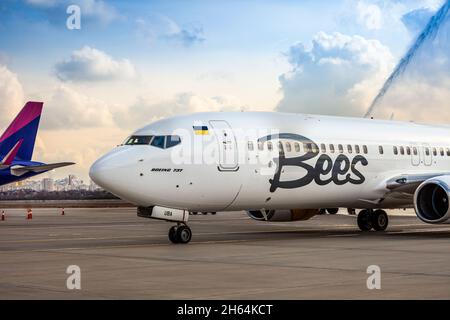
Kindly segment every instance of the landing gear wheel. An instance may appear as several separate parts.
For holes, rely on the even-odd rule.
[[[326,209],[320,209],[319,211],[319,215],[323,215],[326,214]]]
[[[371,211],[366,209],[361,211],[360,211],[357,218],[357,224],[361,231],[370,231],[372,228]]]
[[[386,212],[382,210],[376,210],[371,216],[371,221],[373,229],[377,231],[385,231],[388,225],[389,221],[388,216]]]
[[[189,243],[192,237],[192,233],[191,229],[187,226],[183,225],[184,226],[180,226],[177,228],[176,235],[177,243],[180,243],[185,244]]]
[[[356,209],[350,208],[348,208],[347,211],[349,215],[356,215]]]
[[[178,243],[177,232],[177,226],[174,226],[169,229],[169,231],[168,236],[170,241],[175,244]]]
[[[340,208],[327,208],[326,210],[329,214],[334,215],[338,213],[339,209]]]

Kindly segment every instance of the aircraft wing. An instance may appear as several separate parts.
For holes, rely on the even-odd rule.
[[[30,172],[39,173],[51,170],[58,168],[68,166],[76,164],[72,162],[60,162],[62,163],[46,164],[40,165],[22,166],[18,165],[14,166],[11,167],[11,174],[15,175],[16,176],[20,176],[26,173]]]
[[[387,181],[386,186],[391,192],[397,192],[407,194],[413,194],[419,185],[423,182],[431,178],[446,175],[450,175],[450,172],[444,172],[440,173],[436,173],[414,174],[406,174],[397,176],[392,178]]]

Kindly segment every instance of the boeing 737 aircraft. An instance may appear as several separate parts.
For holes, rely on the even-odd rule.
[[[43,102],[27,102],[21,111],[16,117],[0,138],[0,158],[2,159],[0,163],[0,185],[3,185],[25,179],[48,171],[57,168],[75,164],[71,162],[67,162],[50,164],[46,164],[39,162],[31,161],[43,106]]]
[[[90,176],[99,185],[125,200],[138,205],[138,216],[177,222],[169,231],[169,239],[175,243],[189,243],[193,234],[187,225],[189,213],[245,210],[252,219],[263,221],[287,221],[308,220],[324,208],[343,208],[360,209],[356,223],[362,231],[384,231],[388,225],[388,217],[384,209],[414,207],[418,218],[427,223],[437,224],[450,222],[449,198],[450,190],[450,126],[436,126],[403,122],[311,115],[254,112],[224,113],[201,113],[164,119],[153,123],[135,132],[122,144],[95,162],[90,169]]]

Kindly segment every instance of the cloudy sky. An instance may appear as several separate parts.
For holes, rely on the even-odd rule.
[[[199,111],[236,110],[260,110],[362,116],[383,83],[434,13],[443,4],[443,0],[272,0],[211,1],[201,0],[144,1],[92,0],[2,0],[0,4],[0,123],[4,128],[27,100],[44,100],[44,113],[34,158],[47,162],[73,160],[78,166],[51,173],[55,178],[73,172],[86,179],[88,168],[97,157],[122,141],[135,129],[162,117]],[[420,55],[421,61],[440,61],[437,67],[434,63],[417,63],[428,68],[411,72],[407,79],[422,79],[432,72],[433,77],[396,87],[380,108],[380,117],[391,116],[411,120],[402,106],[418,101],[417,97],[405,99],[405,91],[415,85],[422,96],[426,93],[428,103],[432,98],[436,106],[448,101],[449,76],[448,47],[442,47],[434,41],[438,58],[427,51]],[[70,30],[66,27],[67,7],[76,3],[81,9],[81,30]],[[432,120],[422,111],[419,121]],[[441,40],[447,40],[449,32],[444,32]],[[400,104],[402,110],[393,111]]]

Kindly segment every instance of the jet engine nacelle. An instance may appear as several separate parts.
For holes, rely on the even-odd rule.
[[[450,191],[450,176],[441,176],[429,179],[423,182],[416,190],[414,196],[414,200],[415,212],[419,219],[427,223],[434,224],[450,223],[450,209],[449,205]]]
[[[251,210],[247,211],[247,215],[251,218],[255,220],[262,221],[279,222],[296,221],[303,221],[308,220],[319,213],[319,209],[291,209],[289,210]]]
[[[140,217],[155,219],[161,220],[178,222],[182,222],[186,223],[188,221],[189,213],[188,211],[184,210],[167,208],[158,206],[152,207],[138,207],[137,211],[137,215]]]

